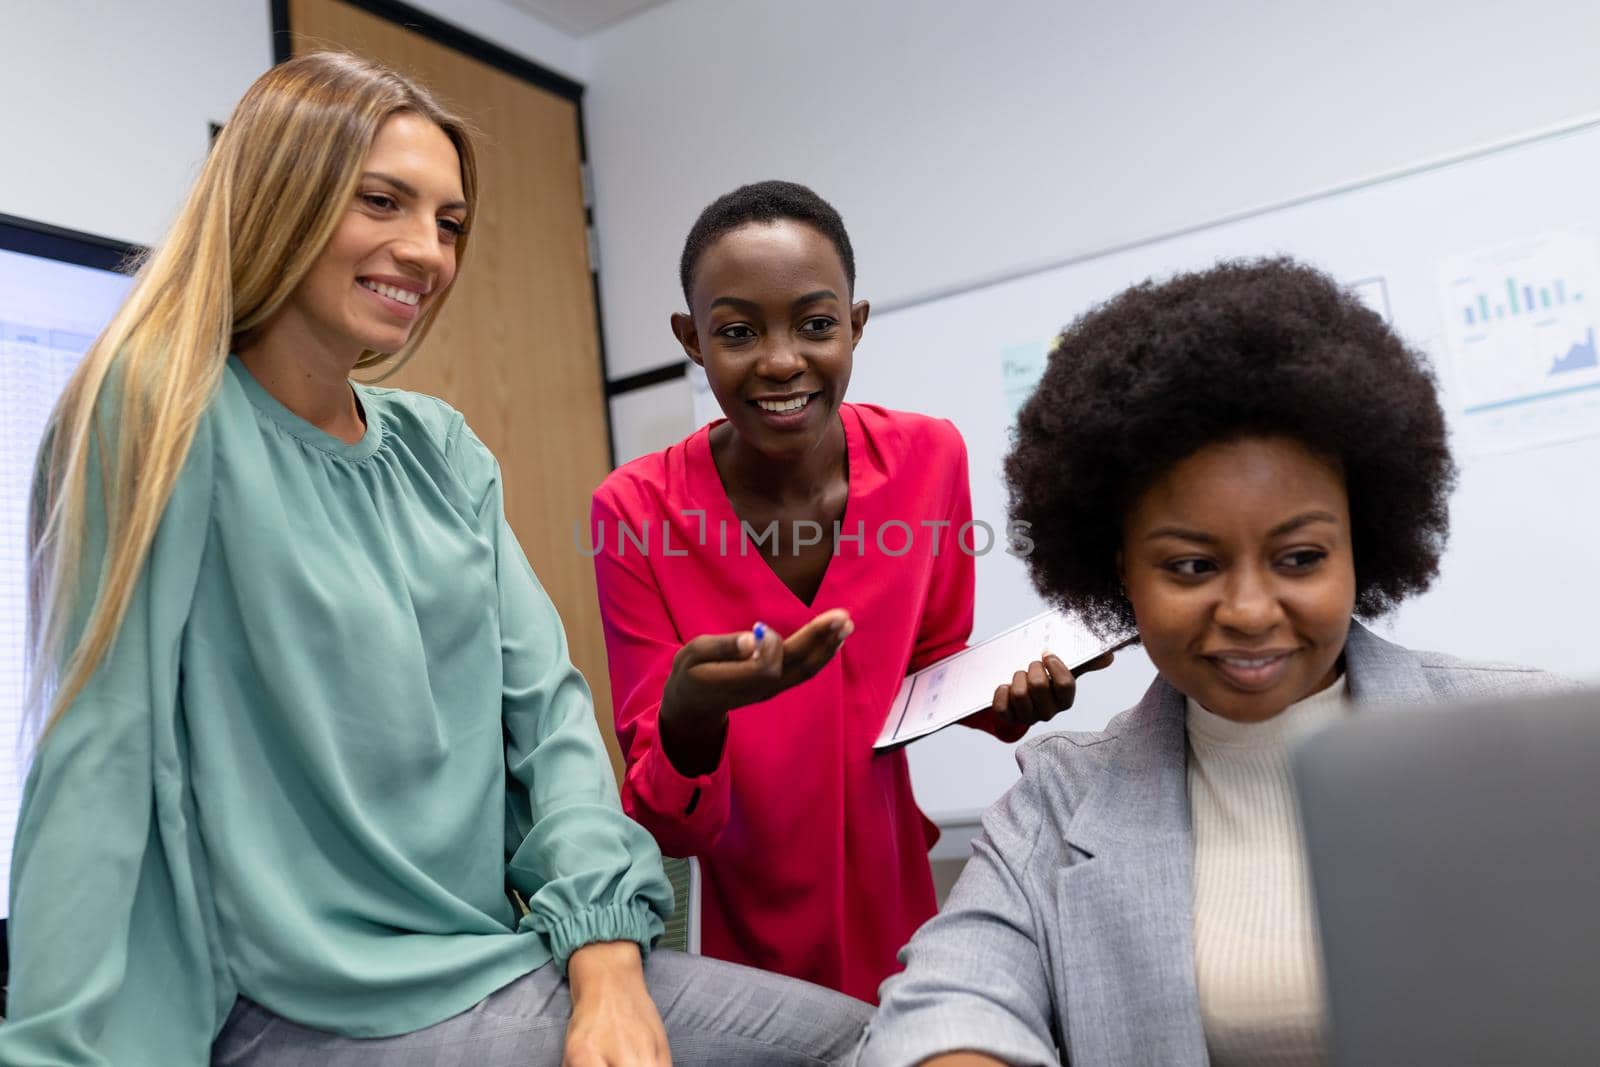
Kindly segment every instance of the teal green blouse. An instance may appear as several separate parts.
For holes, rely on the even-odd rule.
[[[561,623],[504,519],[498,464],[455,411],[430,397],[356,385],[368,426],[361,441],[348,445],[290,413],[231,358],[156,535],[145,571],[111,653],[38,749],[25,790],[12,867],[10,1020],[0,1027],[0,1064],[200,1065],[238,995],[306,1026],[362,1037],[410,1032],[458,1013],[518,977],[600,939],[653,943],[673,902],[654,841],[622,812],[585,681],[569,662]],[[90,560],[104,551],[103,515],[90,527]],[[519,918],[508,883],[531,908]]]

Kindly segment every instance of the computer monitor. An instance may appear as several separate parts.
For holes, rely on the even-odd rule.
[[[47,420],[62,389],[88,347],[122,301],[133,280],[121,269],[140,251],[136,246],[0,214],[0,872],[9,873],[13,836],[30,747],[22,735],[26,609],[26,515],[37,449]],[[9,877],[0,878],[0,936],[9,912]]]
[[[1600,691],[1582,691],[1558,696],[1508,698],[1457,707],[1361,711],[1304,740],[1295,754],[1295,773],[1323,944],[1331,1017],[1331,1061],[1337,1067],[1415,1067],[1516,1064],[1520,1067],[1600,1063],[1600,779]]]

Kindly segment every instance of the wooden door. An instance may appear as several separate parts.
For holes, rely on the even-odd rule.
[[[385,384],[438,396],[457,408],[501,462],[509,521],[565,624],[572,658],[594,691],[597,718],[615,767],[621,768],[612,722],[610,692],[592,563],[576,549],[572,524],[587,524],[590,493],[610,470],[609,429],[589,255],[577,102],[341,0],[289,0],[288,9],[293,54],[335,47],[374,59],[417,78],[479,129],[480,200],[468,257],[446,310],[413,360]]]

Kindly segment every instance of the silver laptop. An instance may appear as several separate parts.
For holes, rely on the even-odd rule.
[[[1324,948],[1331,1014],[1332,1063],[1340,1066],[1600,1064],[1600,691],[1581,694],[1422,710],[1360,712],[1308,738],[1295,752],[1294,764]]]

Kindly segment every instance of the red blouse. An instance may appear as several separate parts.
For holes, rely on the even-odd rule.
[[[703,876],[702,947],[705,954],[809,980],[875,1003],[878,984],[898,968],[896,952],[936,909],[928,855],[938,831],[915,804],[904,752],[874,754],[872,745],[904,675],[964,646],[973,621],[974,552],[991,543],[982,527],[962,530],[972,517],[964,442],[950,422],[847,403],[840,409],[847,443],[849,490],[838,545],[813,603],[805,604],[775,575],[762,553],[772,534],[741,525],[722,486],[710,450],[708,426],[660,453],[642,457],[613,472],[594,494],[591,530],[619,740],[627,763],[622,804],[671,855],[699,857]],[[709,775],[687,778],[675,771],[658,744],[658,709],[675,652],[693,636],[746,630],[759,620],[787,636],[824,609],[848,608],[856,630],[818,676],[768,701],[732,711],[722,763]],[[798,531],[776,528],[781,552],[797,537],[825,536],[802,525]]]

